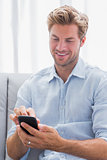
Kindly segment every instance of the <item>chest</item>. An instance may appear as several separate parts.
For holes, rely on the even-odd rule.
[[[78,122],[87,121],[91,120],[92,113],[92,109],[91,107],[93,104],[93,90],[86,86],[88,85],[84,85],[83,81],[78,82],[80,83],[72,83],[74,82],[65,85],[65,84],[56,83],[52,83],[49,85],[44,84],[46,85],[36,87],[33,91],[32,94],[32,106],[34,109],[36,113],[36,115],[41,121],[41,123],[47,124],[53,126],[54,126],[59,123],[63,124],[65,123]]]

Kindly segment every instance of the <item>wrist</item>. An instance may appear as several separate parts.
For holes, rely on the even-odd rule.
[[[55,151],[60,152],[64,152],[65,151],[66,143],[66,139],[65,139],[61,137],[59,143],[58,141],[58,145],[55,149]]]

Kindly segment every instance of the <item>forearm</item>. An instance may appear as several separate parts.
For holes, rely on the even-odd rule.
[[[73,140],[68,140],[62,139],[62,144],[60,145],[62,145],[58,151],[61,152],[62,152],[74,155],[75,156],[76,156],[90,160],[107,160],[107,142],[105,140],[101,139],[83,140],[85,141]]]
[[[19,137],[17,133],[17,130],[14,134],[7,139],[7,151],[9,156],[13,159],[18,160],[27,152],[28,148],[24,146]]]

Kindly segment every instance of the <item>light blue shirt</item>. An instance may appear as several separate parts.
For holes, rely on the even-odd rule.
[[[57,74],[55,70],[54,66],[43,70],[36,74],[30,77],[22,86],[19,90],[18,95],[16,106],[25,105],[28,109],[28,107],[32,107],[35,111],[36,115],[40,120],[41,123],[54,127],[63,138],[68,139],[79,140],[83,140],[97,138],[102,138],[107,140],[107,73],[106,73],[95,67],[92,67],[85,63],[83,61],[80,57],[79,60],[72,72],[65,83],[63,81]],[[39,157],[40,160],[79,160],[84,158],[75,157],[75,156],[63,153],[58,153],[53,151],[45,150]],[[14,130],[10,129],[8,137],[12,134]],[[22,158],[25,160],[27,155]]]

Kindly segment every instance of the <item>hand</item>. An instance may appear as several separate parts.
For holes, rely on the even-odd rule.
[[[17,126],[17,131],[20,138],[23,144],[27,147],[41,149],[47,149],[56,151],[60,151],[60,149],[62,146],[62,141],[63,143],[62,139],[63,139],[54,128],[44,125],[39,124],[39,131],[33,128],[27,124],[23,122],[23,123],[20,124],[34,136],[31,136],[25,133],[20,127],[21,126]],[[28,143],[30,140],[30,145],[28,145]]]
[[[30,108],[26,109],[25,106],[21,106],[18,108],[14,108],[14,114],[10,114],[10,118],[13,122],[14,120],[14,122],[17,126],[19,124],[18,120],[18,116],[21,115],[26,115],[34,117],[36,117],[35,112],[32,108]],[[37,120],[39,124],[39,120],[37,118]]]

